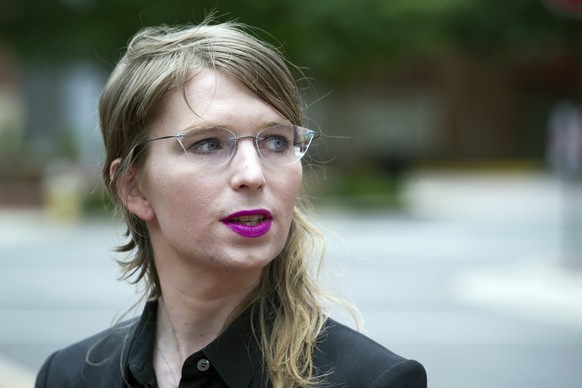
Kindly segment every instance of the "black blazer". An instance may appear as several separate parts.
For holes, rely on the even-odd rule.
[[[147,339],[153,331],[152,317],[144,317],[148,310],[153,311],[153,306],[148,306],[140,319],[125,323],[52,354],[46,361],[37,377],[35,388],[54,388],[83,387],[92,388],[141,387],[145,385],[134,383],[133,376],[139,375],[149,377],[156,387],[153,370],[144,370],[144,364],[150,362],[153,348],[153,338]],[[420,363],[402,358],[360,333],[329,318],[323,330],[314,353],[315,370],[326,373],[325,387],[425,388],[427,384],[426,372]],[[253,350],[253,346],[248,344],[238,352],[231,349],[233,341],[241,342],[240,338],[248,338],[248,317],[236,320],[219,338],[203,349],[204,354],[214,363],[228,362],[228,370],[235,373],[225,382],[229,388],[259,388],[264,386],[265,377],[261,367],[260,352]]]

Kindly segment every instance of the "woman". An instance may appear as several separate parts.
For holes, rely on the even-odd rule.
[[[318,133],[303,127],[299,91],[290,70],[278,52],[232,23],[215,25],[145,28],[131,40],[126,53],[111,75],[100,99],[100,120],[107,154],[103,174],[107,188],[128,226],[129,242],[118,250],[133,253],[130,260],[122,264],[126,277],[134,276],[145,284],[148,300],[141,316],[51,355],[37,377],[37,387],[386,387],[426,387],[426,373],[419,363],[401,358],[372,340],[326,317],[322,304],[323,295],[309,273],[321,237],[306,220],[296,204],[302,177],[301,159]]]

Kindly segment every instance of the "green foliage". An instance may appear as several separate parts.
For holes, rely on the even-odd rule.
[[[580,21],[560,18],[548,10],[540,0],[513,0],[505,3],[486,0],[281,0],[200,0],[196,1],[178,0],[164,1],[140,0],[4,0],[0,21],[0,35],[31,60],[56,61],[84,57],[100,60],[108,64],[113,63],[130,36],[141,27],[161,23],[171,24],[201,21],[211,10],[217,10],[217,20],[235,19],[268,32],[259,35],[281,47],[293,62],[312,69],[313,73],[332,82],[339,82],[421,56],[435,56],[447,52],[460,52],[466,55],[514,57],[539,55],[549,48],[559,47],[579,55]]]
[[[391,177],[384,171],[380,170],[371,166],[361,165],[333,170],[329,169],[327,171],[330,177],[329,181],[326,181],[323,190],[320,194],[316,194],[312,199],[315,204],[325,205],[330,203],[344,207],[351,207],[361,209],[377,209],[379,208],[397,210],[402,209],[405,205],[402,200],[402,182]],[[324,201],[319,204],[318,200]]]

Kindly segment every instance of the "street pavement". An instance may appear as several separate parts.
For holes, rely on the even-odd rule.
[[[324,230],[328,240],[326,272],[322,282],[353,301],[361,311],[367,334],[395,352],[425,364],[431,388],[582,388],[582,269],[575,265],[582,260],[576,235],[582,236],[575,215],[581,214],[579,201],[571,201],[567,198],[582,198],[564,194],[564,187],[551,177],[541,174],[484,174],[418,173],[408,177],[404,195],[408,211],[397,212],[364,210],[333,206],[317,207],[315,223]],[[51,352],[103,329],[127,315],[136,300],[134,287],[118,281],[115,259],[122,259],[111,250],[122,239],[123,227],[107,218],[84,219],[76,223],[56,221],[37,211],[2,209],[0,213],[0,388],[31,387],[37,370]],[[333,309],[333,315],[349,324],[348,315],[339,309]]]

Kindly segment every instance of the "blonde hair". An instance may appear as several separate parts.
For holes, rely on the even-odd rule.
[[[168,92],[177,88],[184,90],[186,83],[200,70],[210,68],[221,72],[237,80],[294,124],[301,125],[303,120],[300,91],[287,63],[276,49],[256,38],[242,26],[235,23],[212,24],[206,23],[196,26],[170,27],[166,26],[145,28],[136,34],[129,43],[125,54],[112,73],[101,96],[99,112],[106,152],[103,174],[104,181],[112,199],[127,225],[128,242],[117,249],[121,252],[132,252],[130,259],[120,263],[125,278],[144,282],[148,296],[154,300],[161,296],[160,283],[154,262],[152,246],[145,223],[123,206],[118,188],[118,180],[126,178],[132,169],[140,170],[147,156],[147,145],[140,147],[148,135],[148,126]],[[325,320],[321,300],[322,294],[310,270],[321,262],[324,247],[322,235],[308,222],[298,204],[295,209],[291,228],[283,251],[264,269],[260,285],[232,315],[232,320],[245,309],[253,305],[253,325],[256,337],[261,347],[266,370],[273,387],[312,387],[321,380],[313,367],[312,354]],[[122,159],[119,167],[112,173],[110,166],[117,159]]]

